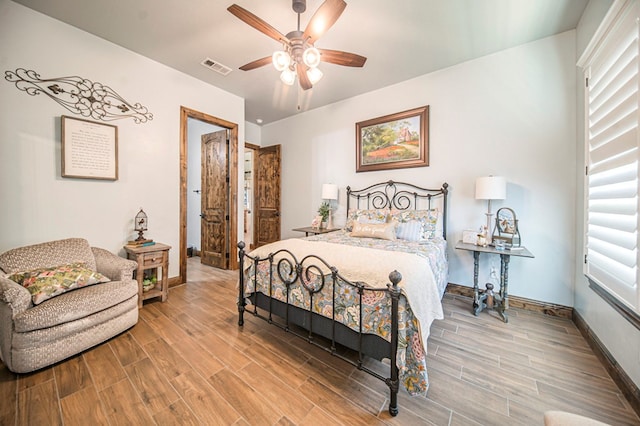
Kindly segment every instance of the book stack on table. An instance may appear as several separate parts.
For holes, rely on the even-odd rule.
[[[138,240],[128,241],[127,246],[130,247],[143,247],[148,246],[155,245],[155,242],[151,239],[141,239],[143,240]]]

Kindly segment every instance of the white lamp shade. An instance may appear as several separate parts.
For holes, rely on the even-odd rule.
[[[323,184],[322,187],[322,199],[329,200],[337,200],[338,198],[338,186],[335,184]]]
[[[476,185],[475,198],[485,200],[501,200],[506,198],[506,180],[504,177],[494,176],[489,176],[487,177],[480,177],[476,179]]]

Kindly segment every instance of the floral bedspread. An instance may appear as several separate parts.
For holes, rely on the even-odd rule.
[[[362,325],[360,321],[360,303],[357,289],[342,279],[337,280],[335,291],[335,306],[333,302],[333,290],[332,280],[325,278],[324,287],[321,274],[312,274],[303,284],[300,279],[290,286],[289,304],[309,310],[330,318],[334,315],[336,320],[346,325],[355,331],[359,331],[361,325],[363,333],[375,334],[390,342],[391,335],[391,299],[388,292],[379,290],[385,286],[365,287],[362,296]],[[429,335],[421,331],[420,326],[430,328],[430,324],[419,324],[404,291],[399,299],[399,331],[396,363],[399,369],[400,381],[411,395],[426,394],[429,384],[426,363],[426,344],[422,336]],[[432,269],[435,282],[440,286],[441,281],[447,284],[446,242],[442,240],[418,243],[380,240],[369,238],[350,238],[347,232],[339,231],[326,234],[305,238],[310,241],[319,241],[376,249],[369,252],[379,257],[379,249],[415,254],[422,260],[421,267]],[[273,265],[274,286],[269,290],[270,262],[264,261],[259,263],[257,270],[257,290],[286,303],[287,297],[285,284],[278,278],[277,261]],[[290,280],[295,276],[295,272],[290,270],[287,263],[282,263],[280,273],[285,280]],[[271,251],[266,246],[249,254],[264,259]],[[254,292],[254,279],[247,279],[245,285],[245,295]],[[253,262],[246,262],[248,276],[253,276]],[[439,288],[426,293],[441,298],[442,294]],[[285,240],[281,245],[273,246],[276,250],[287,245]],[[295,253],[299,261],[307,254]],[[348,277],[344,278],[355,282],[359,277]],[[341,265],[331,263],[340,270]],[[312,252],[322,257],[322,253]],[[323,274],[329,275],[326,269]]]
[[[391,251],[397,251],[416,254],[428,260],[435,279],[441,299],[444,294],[448,280],[448,265],[446,255],[446,240],[440,237],[431,240],[425,241],[414,242],[402,240],[386,240],[371,238],[355,238],[350,236],[348,231],[342,230],[307,237],[306,240],[313,241],[323,241],[332,243],[372,248]]]

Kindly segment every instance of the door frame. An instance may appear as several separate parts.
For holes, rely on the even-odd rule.
[[[180,110],[180,199],[179,260],[180,264],[179,283],[187,283],[187,179],[188,157],[188,118],[195,119],[230,130],[229,131],[229,238],[229,269],[234,270],[238,268],[238,258],[234,255],[238,240],[238,208],[237,204],[238,184],[238,125],[234,123],[182,106]]]
[[[258,161],[258,155],[260,146],[245,141],[245,149],[249,149],[253,151],[252,156],[252,176],[254,180],[252,188],[252,210],[254,210],[254,214],[252,216],[252,243],[249,249],[253,249],[257,240],[257,228],[256,223],[257,219],[257,215],[255,212],[255,205],[257,194],[257,183],[255,175],[256,166]]]

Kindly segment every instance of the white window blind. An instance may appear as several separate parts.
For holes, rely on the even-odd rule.
[[[638,124],[639,120],[638,27],[637,1],[632,1],[620,12],[613,25],[599,45],[586,69],[588,80],[586,92],[587,114],[586,128],[587,150],[587,202],[585,275],[635,312],[640,314],[640,291],[638,287],[639,257],[638,244],[639,232],[639,202],[638,191],[639,171]]]

